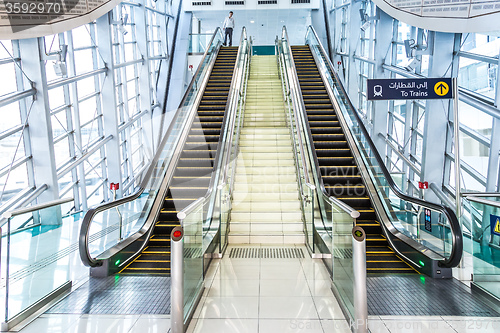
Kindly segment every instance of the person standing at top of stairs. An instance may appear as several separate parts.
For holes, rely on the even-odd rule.
[[[223,25],[223,29],[225,33],[225,36],[223,45],[226,46],[227,44],[227,39],[229,39],[229,46],[232,46],[232,36],[235,24],[234,22],[233,13],[231,10],[228,17],[226,17]]]

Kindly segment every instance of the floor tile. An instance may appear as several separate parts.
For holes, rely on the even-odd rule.
[[[319,319],[312,297],[260,297],[259,313],[259,317],[265,319]]]
[[[318,314],[321,319],[344,319],[344,316],[336,298],[332,296],[331,297],[325,296],[314,296],[313,298]]]
[[[269,280],[263,279],[260,283],[260,295],[268,297],[274,296],[281,297],[311,296],[311,293],[309,287],[304,280]]]
[[[149,316],[141,316],[135,323],[132,327],[128,333],[163,333],[168,332],[171,326],[171,318],[165,318]]]
[[[322,327],[325,333],[351,333],[351,328],[349,323],[344,319],[332,320],[326,319],[322,319],[321,321]]]
[[[318,333],[324,333],[322,325],[320,320],[313,320],[281,319],[282,320],[274,319],[260,319],[259,322],[259,333],[293,333],[297,332]]]
[[[242,318],[251,319],[258,318],[259,297],[207,297],[203,305],[198,318],[216,318],[220,319],[225,318]]]
[[[198,319],[195,326],[192,330],[192,333],[258,333],[258,319],[237,319],[227,318],[225,319]]]
[[[391,333],[456,333],[456,331],[446,322],[442,320],[431,320],[406,318],[405,316],[401,316],[399,319],[393,320],[383,320],[384,324]]]
[[[242,297],[255,296],[259,296],[259,280],[224,280],[216,279],[212,284],[209,290],[208,295],[210,297],[233,297],[237,296]]]
[[[43,332],[50,333],[54,333],[65,332],[70,326],[74,325],[78,321],[81,316],[80,314],[70,315],[66,314],[62,315],[56,314],[51,315],[44,315],[36,319],[28,325],[19,332],[26,333],[39,333]]]

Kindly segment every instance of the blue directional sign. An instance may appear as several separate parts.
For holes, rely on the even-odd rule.
[[[490,214],[490,222],[491,234],[500,236],[500,216]]]
[[[367,90],[368,96],[368,100],[401,100],[424,99],[453,99],[452,78],[426,78],[424,79],[368,79]]]

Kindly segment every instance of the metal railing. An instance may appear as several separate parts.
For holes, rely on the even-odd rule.
[[[334,196],[329,195],[325,188],[321,175],[318,159],[315,150],[310,147],[314,146],[312,137],[307,119],[306,111],[299,82],[286,28],[287,27],[283,27],[281,39],[277,41],[280,55],[279,59],[283,68],[283,73],[284,79],[282,80],[285,93],[284,95],[285,101],[292,105],[293,113],[290,113],[289,120],[292,130],[291,134],[294,143],[294,150],[296,160],[297,174],[304,179],[304,185],[299,178],[299,187],[302,198],[303,211],[309,210],[306,204],[312,204],[311,211],[311,218],[313,226],[305,229],[308,236],[309,247],[314,253],[314,245],[311,233],[321,231],[326,233],[327,237],[333,239],[332,231],[334,219],[341,220],[345,223],[346,218],[352,221],[352,226],[360,215],[358,211],[338,199]],[[315,210],[321,210],[321,217],[319,220],[314,217]],[[347,216],[341,216],[333,217],[334,214],[347,214]],[[299,165],[302,165],[302,170],[299,169]],[[295,123],[296,128],[292,129]],[[300,161],[297,159],[300,154]],[[306,192],[311,191],[310,195]],[[295,130],[297,134],[292,133]],[[329,250],[333,251],[333,247]],[[298,151],[295,150],[298,146]]]
[[[242,123],[249,67],[251,58],[251,41],[247,36],[246,28],[243,26],[240,41],[240,45],[235,65],[225,113],[229,116],[225,118],[222,128],[223,133],[219,140],[219,149],[215,158],[216,163],[214,167],[215,175],[211,180],[207,193],[192,203],[177,214],[181,224],[195,211],[205,211],[203,207],[207,207],[206,212],[202,218],[204,221],[203,235],[205,244],[204,251],[212,241],[212,238],[206,236],[214,236],[219,232],[219,253],[223,252],[226,244],[224,235],[221,229],[223,221],[221,220],[224,209],[222,207],[222,201],[227,201],[231,197],[235,166],[236,156],[238,149],[240,130]],[[213,212],[219,211],[219,219],[214,219]],[[228,172],[231,167],[231,174]]]
[[[80,232],[79,243],[81,260],[86,266],[93,267],[101,266],[104,259],[122,250],[144,235],[150,234],[163,199],[162,193],[166,190],[169,181],[172,176],[183,145],[186,139],[191,124],[196,114],[197,106],[203,94],[203,88],[206,84],[212,67],[215,62],[216,55],[221,45],[222,35],[221,31],[218,27],[213,35],[196,72],[169,126],[147,171],[142,180],[138,190],[132,194],[112,202],[108,202],[88,210],[83,220]],[[139,229],[131,236],[107,249],[99,258],[92,256],[89,249],[89,240],[91,225],[97,214],[128,204],[143,196],[143,194],[148,194],[147,199],[143,206],[134,211],[135,215],[140,215],[137,221],[142,220],[143,222]],[[140,247],[128,258],[131,259],[144,248],[147,242],[144,241]],[[127,263],[128,259],[120,261],[120,267]],[[150,193],[145,192],[149,187]]]
[[[383,176],[385,182],[384,187],[397,197],[405,202],[438,212],[444,215],[449,222],[450,226],[452,246],[449,256],[439,260],[439,266],[448,268],[455,267],[460,263],[462,257],[463,247],[463,242],[460,224],[453,210],[446,206],[436,204],[406,195],[397,185],[394,181],[362,121],[360,116],[352,104],[344,87],[341,80],[339,79],[329,58],[312,26],[310,26],[307,33],[314,41],[314,45],[308,44],[312,48],[316,48],[318,55],[313,51],[313,55],[317,61],[324,65],[324,71],[320,70],[324,80],[330,83],[325,85],[330,95],[338,98],[334,98],[338,104],[338,115],[345,115],[344,123],[349,122],[350,126],[357,126],[354,133],[352,135],[355,140],[356,145],[372,179],[373,184],[378,184],[373,168],[379,168],[378,177]],[[400,255],[415,264],[415,262],[402,253],[389,237],[387,237],[389,242]],[[385,209],[390,211],[388,201],[388,197],[379,193],[380,200],[385,204]],[[325,75],[330,75],[332,81],[328,81]],[[392,218],[387,221],[393,224]],[[398,229],[392,226],[393,230],[398,230]],[[388,216],[392,216],[388,211]],[[417,267],[422,266],[417,263]]]

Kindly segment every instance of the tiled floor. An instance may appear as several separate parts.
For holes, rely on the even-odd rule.
[[[307,254],[304,259],[231,259],[227,256],[213,263],[207,275],[205,292],[187,332],[274,332],[327,332],[326,327],[339,327],[335,332],[350,332],[340,308],[330,289],[329,275],[320,260],[310,258]],[[301,248],[307,253],[303,245],[294,245]]]

